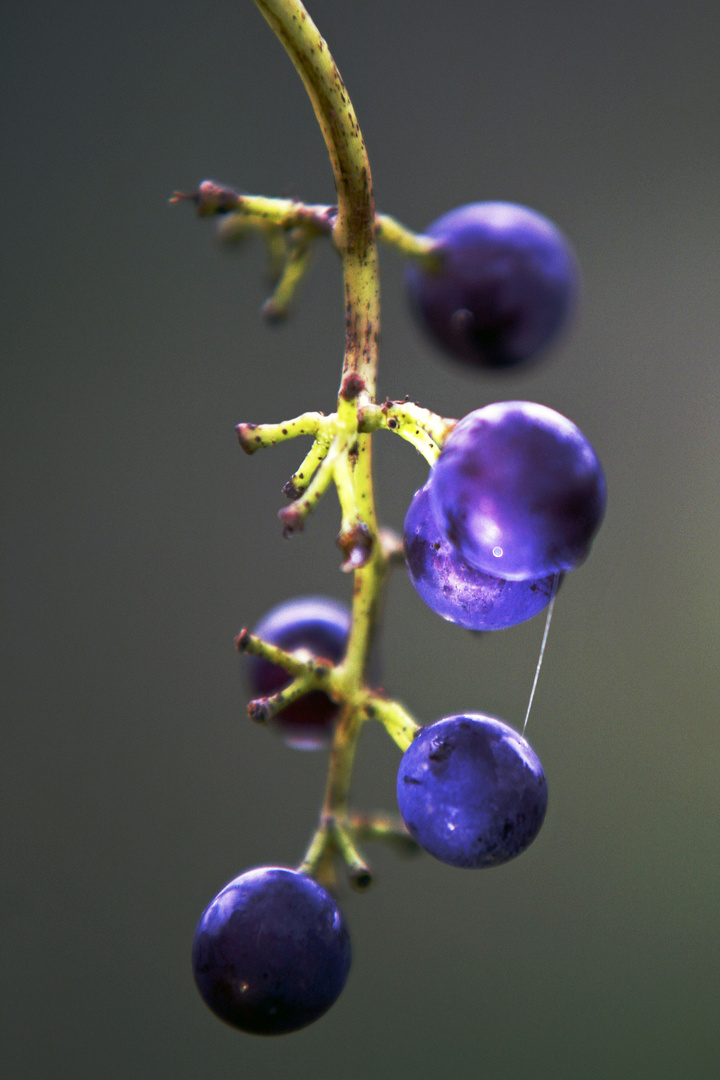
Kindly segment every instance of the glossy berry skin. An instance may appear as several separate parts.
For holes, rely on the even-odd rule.
[[[531,618],[546,607],[559,586],[562,575],[552,574],[544,578],[519,581],[510,581],[486,574],[468,565],[453,546],[441,533],[431,506],[429,484],[416,492],[406,515],[404,527],[404,547],[406,563],[412,584],[420,597],[431,609],[447,620],[471,630],[490,631],[510,627]]]
[[[255,635],[290,652],[300,651],[338,663],[344,656],[351,620],[349,609],[342,603],[326,597],[314,596],[297,598],[284,602],[267,613],[254,629]],[[297,749],[320,749],[329,744],[338,710],[337,706],[323,691],[315,690],[287,706],[273,719],[287,744]],[[255,697],[271,696],[292,680],[283,668],[259,657],[249,657],[249,678]]]
[[[590,443],[572,422],[550,408],[530,402],[511,401],[488,405],[469,414],[451,432],[429,479],[431,500],[441,532],[469,564],[479,570],[511,580],[534,579],[575,568],[586,558],[593,538],[603,518],[607,491],[602,467]]]
[[[506,202],[484,202],[463,206],[440,217],[425,232],[440,243],[441,266],[436,272],[411,264],[406,271],[406,283],[413,306],[422,324],[447,353],[473,367],[502,369],[519,364],[541,352],[561,331],[575,305],[578,289],[578,269],[572,250],[556,226],[545,217],[525,207]]]
[[[420,845],[432,855],[450,865],[466,868],[484,868],[502,864],[520,854],[535,838],[543,822],[547,806],[547,785],[541,764],[525,739],[501,720],[479,714],[465,714],[446,718],[422,730],[402,758],[397,781],[398,804],[408,830]]]
[[[204,1001],[220,1019],[245,1032],[264,1035],[276,1035],[295,1031],[315,1021],[329,1009],[344,987],[351,961],[350,940],[344,917],[330,895],[316,882],[297,871],[273,866],[249,870],[226,885],[202,914],[193,939],[192,960],[195,981]]]

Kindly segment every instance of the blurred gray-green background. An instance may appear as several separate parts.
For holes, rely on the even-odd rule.
[[[350,581],[338,572],[336,499],[330,495],[300,537],[283,542],[276,517],[282,485],[299,462],[305,441],[246,458],[235,443],[237,421],[281,420],[309,408],[333,409],[343,343],[342,294],[336,256],[321,248],[290,324],[267,328],[257,313],[266,293],[259,244],[229,255],[213,244],[214,227],[166,200],[209,176],[249,191],[333,202],[332,177],[313,114],[294,70],[250,0],[3,5],[2,527],[3,635],[1,951],[2,1072],[15,1080],[295,1078],[614,1080],[709,1080],[719,1075],[720,697],[720,11],[716,1],[316,0],[311,10],[344,75],[369,147],[378,206],[419,229],[452,206],[489,197],[524,202],[553,218],[571,237],[585,271],[582,310],[574,330],[542,365],[509,378],[476,378],[441,359],[412,323],[404,301],[401,259],[384,251],[380,396],[406,396],[451,416],[500,398],[534,398],[569,415],[595,444],[609,476],[609,512],[588,564],[567,580],[560,596],[528,734],[548,773],[552,804],[542,833],[528,854],[502,869],[473,873],[371,850],[378,883],[369,895],[342,894],[356,955],[348,986],[333,1010],[311,1029],[273,1041],[243,1036],[216,1022],[195,993],[189,966],[190,939],[200,911],[225,882],[249,865],[298,862],[313,826],[324,782],[324,755],[299,755],[244,719],[245,690],[232,636],[285,597],[308,591],[349,597]],[[391,584],[383,633],[385,686],[425,722],[462,710],[488,711],[521,726],[542,633],[542,620],[480,640],[434,617],[399,573]],[[397,529],[426,468],[409,446],[382,432],[375,440],[380,514]],[[374,729],[361,744],[355,803],[392,808],[397,750]]]

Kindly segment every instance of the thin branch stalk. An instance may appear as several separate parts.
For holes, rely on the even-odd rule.
[[[372,633],[377,620],[380,593],[388,567],[388,557],[379,536],[374,504],[371,459],[371,432],[360,433],[362,410],[375,404],[379,329],[379,281],[374,200],[368,157],[358,122],[341,77],[326,44],[299,0],[254,0],[288,53],[305,85],[326,142],[334,175],[338,204],[331,235],[342,260],[345,296],[345,349],[333,443],[303,495],[281,513],[282,518],[308,504],[331,470],[338,490],[343,518],[340,541],[346,556],[345,568],[354,570],[352,622],[344,661],[331,671],[328,682],[330,693],[336,690],[341,710],[331,746],[326,792],[320,824],[301,869],[317,873],[333,850],[342,855],[352,873],[369,882],[369,872],[342,823],[346,819],[352,766],[359,733],[364,720],[376,715],[365,680]],[[392,708],[383,720],[395,739],[410,740],[410,729]],[[240,433],[243,446],[262,445],[264,440],[256,431]],[[304,430],[317,436],[320,426],[303,419]],[[277,430],[267,437],[269,442],[277,438]]]

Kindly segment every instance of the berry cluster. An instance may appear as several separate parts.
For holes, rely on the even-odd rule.
[[[580,430],[558,412],[531,402],[507,401],[480,408],[462,419],[448,437],[428,483],[415,494],[405,521],[405,551],[411,579],[422,600],[447,619],[474,630],[490,630],[517,624],[542,611],[556,592],[562,575],[582,563],[604,514],[606,495],[604,475],[596,454]]]
[[[606,496],[603,470],[589,442],[572,422],[546,406],[511,399],[476,409],[457,423],[408,402],[374,403],[377,338],[376,236],[408,256],[407,283],[413,308],[433,339],[458,360],[474,367],[504,369],[532,359],[554,339],[567,320],[577,293],[577,267],[570,248],[555,226],[532,210],[506,203],[478,203],[449,212],[420,236],[374,210],[364,145],[341,80],[323,41],[298,1],[255,0],[292,55],[309,91],[328,142],[338,187],[337,209],[238,194],[207,181],[191,196],[202,215],[221,214],[223,235],[232,236],[252,227],[261,231],[278,266],[276,292],[264,309],[274,320],[284,314],[305,268],[308,248],[317,237],[330,236],[344,259],[347,349],[336,414],[308,413],[281,424],[239,424],[240,444],[247,453],[299,435],[312,436],[312,448],[283,490],[292,502],[279,514],[286,534],[298,531],[332,482],[341,503],[342,570],[355,574],[352,611],[328,597],[303,597],[282,603],[237,637],[237,649],[249,655],[250,718],[274,725],[289,746],[307,751],[330,747],[327,789],[317,829],[299,868],[263,867],[247,871],[226,885],[202,914],[193,941],[192,966],[201,997],[221,1019],[245,1032],[269,1035],[298,1030],[323,1015],[343,990],[351,959],[348,929],[334,897],[337,860],[346,864],[351,885],[364,889],[373,878],[357,844],[371,839],[424,850],[451,867],[490,868],[514,859],[534,840],[546,815],[547,787],[542,765],[524,737],[498,718],[472,711],[420,726],[379,688],[371,647],[382,588],[391,565],[404,563],[419,597],[443,618],[474,631],[502,630],[532,617],[551,604],[565,575],[584,562],[603,516]],[[379,428],[394,432],[413,444],[432,466],[428,480],[410,501],[402,540],[376,526],[368,441]],[[378,720],[403,752],[397,779],[398,818],[350,811],[348,797],[356,740],[365,721]],[[341,131],[336,117],[349,117]]]

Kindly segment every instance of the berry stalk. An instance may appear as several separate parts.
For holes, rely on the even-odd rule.
[[[333,170],[338,202],[337,213],[332,224],[332,240],[342,259],[345,299],[345,350],[335,423],[338,457],[328,465],[332,451],[318,467],[319,473],[331,467],[342,510],[342,523],[339,541],[345,557],[343,568],[354,572],[352,620],[345,658],[335,672],[335,684],[342,687],[340,716],[331,746],[327,784],[320,824],[302,865],[305,872],[317,873],[333,850],[342,855],[354,874],[367,872],[344,824],[348,817],[348,797],[355,750],[361,726],[369,713],[362,707],[368,697],[365,681],[368,656],[389,558],[379,536],[374,503],[370,431],[360,431],[363,409],[375,406],[379,328],[379,280],[374,199],[369,161],[358,121],[337,67],[322,36],[299,0],[255,0],[256,4],[287,51],[306,88],[324,136]],[[323,221],[329,225],[330,215],[323,215]],[[415,726],[408,716],[407,725]]]
[[[346,345],[342,384],[347,385],[349,376],[357,376],[352,398],[374,399],[376,376],[379,323],[379,281],[374,222],[374,201],[370,168],[366,148],[353,107],[337,67],[322,36],[299,0],[255,0],[256,4],[287,51],[306,88],[324,136],[334,174],[338,203],[338,214],[332,230],[334,243],[342,258],[346,306]]]

